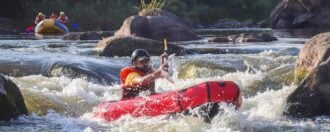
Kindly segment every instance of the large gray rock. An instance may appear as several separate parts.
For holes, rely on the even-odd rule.
[[[148,25],[151,39],[159,40],[163,40],[165,38],[169,40],[170,41],[184,41],[195,40],[200,39],[189,27],[180,23],[174,19],[164,16],[148,16]]]
[[[16,85],[16,84],[12,82],[12,81],[0,74],[0,121],[4,121],[3,120],[7,121],[13,118],[15,118],[19,115],[23,114],[27,114],[28,112],[24,102],[24,99],[19,89]]]
[[[116,30],[115,36],[120,36],[125,35],[139,37],[143,37],[162,41],[165,37],[168,41],[182,41],[195,40],[200,39],[192,30],[192,29],[185,25],[178,17],[171,13],[166,11],[158,10],[153,10],[155,11],[151,11],[145,12],[144,16],[132,16],[126,19],[121,27],[117,32]]]
[[[329,58],[330,54],[330,32],[326,33],[322,33],[313,37],[307,42],[306,42],[304,46],[301,50],[299,54],[296,62],[295,71],[295,82],[298,83],[307,75],[309,71],[310,71],[318,64],[323,61],[324,61]]]
[[[113,36],[100,41],[97,45],[96,48],[100,50],[101,51],[100,55],[103,56],[107,56],[111,57],[116,56],[130,56],[132,52],[136,49],[145,49],[152,55],[161,55],[164,51],[164,46],[162,41],[158,41],[139,37],[125,36]],[[169,43],[168,46],[168,53],[170,54],[174,53],[177,55],[184,55],[192,52],[190,51],[185,49],[185,48],[175,45]]]
[[[326,0],[282,0],[273,10],[271,14],[272,24],[272,28],[279,29],[286,29],[307,28],[330,28],[330,1]]]
[[[146,17],[138,16],[139,15],[135,15],[130,17],[125,20],[124,21],[121,27],[118,31],[115,32],[115,36],[125,35],[129,36],[144,37],[149,37],[150,35],[148,25],[148,21]]]
[[[295,117],[311,117],[321,115],[330,115],[330,79],[329,81],[330,75],[330,58],[327,59],[327,60],[319,64],[315,69],[311,70],[307,77],[306,77],[294,92],[288,97],[287,101],[288,109],[284,114],[289,115]]]
[[[311,117],[319,115],[330,115],[330,79],[329,81],[330,75],[330,33],[322,33],[312,38],[307,42],[301,50],[299,54],[298,58],[296,62],[295,77],[297,83],[300,83],[297,89],[288,97],[287,101],[288,105],[288,109],[285,114],[296,117]]]

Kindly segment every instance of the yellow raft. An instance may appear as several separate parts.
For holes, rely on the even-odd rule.
[[[65,25],[58,21],[53,19],[46,19],[42,21],[35,27],[35,33],[45,35],[55,35],[64,34],[69,32],[69,29]]]

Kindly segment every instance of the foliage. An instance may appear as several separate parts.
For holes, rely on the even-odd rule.
[[[164,0],[158,0],[160,1],[156,0],[150,0],[152,1],[148,4],[146,4],[145,0],[141,0],[141,10],[157,10],[162,9],[166,1]]]
[[[83,30],[115,30],[119,28],[125,18],[137,14],[140,10],[161,9],[169,11],[177,15],[185,20],[189,20],[193,23],[198,24],[212,24],[216,22],[220,19],[226,18],[240,20],[244,20],[251,19],[257,21],[263,20],[268,18],[272,9],[273,9],[279,0],[139,0],[74,0],[14,0],[21,6],[13,5],[12,8],[20,8],[10,14],[7,15],[16,17],[16,21],[24,28],[29,25],[33,25],[33,23],[35,16],[38,12],[43,12],[48,18],[52,11],[57,12],[64,11],[69,17],[71,22],[78,23]],[[1,9],[4,11],[12,11],[8,5],[7,9]]]

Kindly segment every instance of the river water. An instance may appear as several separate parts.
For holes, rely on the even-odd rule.
[[[278,37],[279,41],[237,44],[229,43],[210,43],[205,40],[174,43],[184,47],[197,50],[214,49],[224,51],[223,54],[198,54],[183,56],[171,55],[169,59],[170,73],[175,81],[175,85],[161,79],[156,81],[156,91],[161,92],[180,89],[208,80],[231,80],[238,84],[244,96],[241,108],[236,110],[231,106],[224,104],[220,105],[221,112],[215,116],[211,123],[206,123],[199,117],[180,113],[172,115],[164,115],[153,117],[141,117],[137,118],[126,116],[112,122],[91,119],[90,114],[93,108],[103,100],[119,100],[121,91],[118,82],[118,73],[121,68],[130,64],[130,57],[98,57],[98,52],[94,47],[97,41],[75,41],[61,40],[61,36],[54,36],[43,39],[37,39],[32,35],[25,34],[19,35],[0,35],[0,72],[10,77],[19,87],[25,99],[26,104],[31,114],[6,122],[0,122],[0,131],[84,131],[88,132],[97,131],[190,131],[194,132],[207,131],[330,131],[330,118],[325,116],[308,119],[294,119],[281,115],[286,109],[286,97],[295,90],[296,86],[292,84],[295,61],[299,52],[303,45],[315,32],[309,31],[301,33],[300,31],[274,31],[270,29],[229,29],[223,30],[215,29],[213,30],[201,30],[195,31],[201,36],[206,38],[231,34],[254,32],[266,32]],[[152,65],[156,68],[158,64],[158,57],[152,56]]]

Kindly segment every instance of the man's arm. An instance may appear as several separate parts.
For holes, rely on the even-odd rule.
[[[156,70],[152,70],[152,72],[151,73],[139,78],[135,78],[134,80],[135,84],[142,86],[145,86],[151,83],[157,79],[158,78],[162,78],[163,76],[163,74],[164,76],[166,72],[164,70],[164,66],[166,65],[162,64],[164,65],[160,65],[160,67]]]

